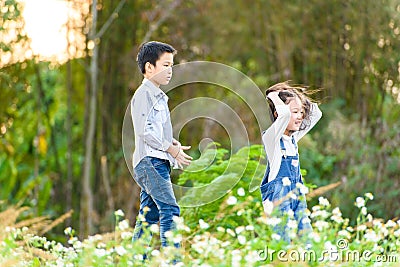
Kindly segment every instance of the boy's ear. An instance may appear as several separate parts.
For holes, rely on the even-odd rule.
[[[153,69],[153,65],[149,62],[146,62],[145,65],[145,69],[146,73],[151,73]]]

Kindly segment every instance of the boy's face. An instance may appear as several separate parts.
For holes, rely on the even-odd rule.
[[[173,55],[172,53],[164,52],[156,62],[155,66],[154,66],[148,62],[146,64],[146,72],[145,77],[152,81],[157,87],[168,84],[170,80],[172,77]]]
[[[303,107],[301,101],[298,97],[295,97],[294,99],[290,101],[288,105],[290,110],[291,114],[290,120],[286,130],[289,131],[297,131],[299,130],[303,120],[304,116],[304,112]]]

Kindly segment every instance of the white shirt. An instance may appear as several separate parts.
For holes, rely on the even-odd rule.
[[[168,105],[168,97],[161,89],[157,87],[149,80],[145,78],[140,86],[136,91],[131,101],[131,114],[133,122],[135,138],[135,150],[133,156],[133,168],[140,162],[140,160],[146,156],[150,156],[169,160],[172,165],[176,166],[176,160],[166,151],[173,141],[171,120]]]
[[[290,110],[288,105],[276,105],[275,107],[278,115],[277,119],[273,122],[271,126],[264,132],[262,136],[262,140],[267,157],[270,168],[270,172],[268,178],[268,182],[269,182],[275,179],[279,171],[281,163],[282,155],[280,144],[280,140],[282,137],[286,152],[286,156],[295,156],[298,152],[295,145],[292,143],[291,136],[283,135],[289,123],[291,114]],[[322,116],[322,113],[316,103],[313,103],[311,107],[310,116],[310,123],[306,129],[295,132],[293,135],[296,143],[315,126]]]

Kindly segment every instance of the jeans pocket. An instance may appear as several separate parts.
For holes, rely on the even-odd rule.
[[[148,193],[149,191],[149,181],[147,172],[145,168],[135,168],[134,171],[134,178],[136,182],[141,188],[143,190]]]

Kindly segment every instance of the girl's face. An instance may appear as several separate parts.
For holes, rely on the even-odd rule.
[[[289,108],[291,112],[291,115],[290,120],[285,132],[286,135],[290,135],[294,132],[299,130],[303,120],[304,116],[304,112],[302,104],[300,99],[296,96],[295,98],[288,103]]]

